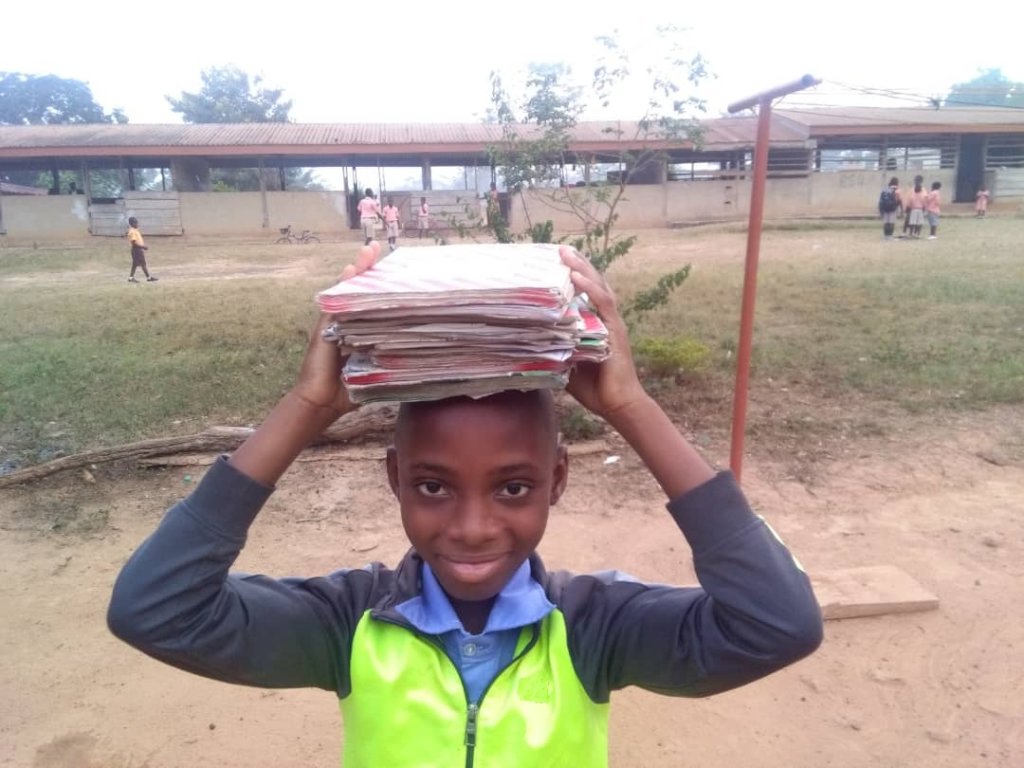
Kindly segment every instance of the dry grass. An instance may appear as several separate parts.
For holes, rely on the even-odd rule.
[[[29,463],[72,450],[197,429],[211,423],[253,423],[292,381],[316,310],[311,298],[355,253],[354,243],[306,247],[217,243],[190,244],[172,239],[153,240],[150,261],[160,283],[127,285],[125,246],[120,241],[68,248],[0,249],[0,462]],[[866,225],[765,231],[762,245],[750,430],[804,440],[842,429],[866,434],[885,430],[885,414],[985,407],[1024,400],[1024,261],[1020,260],[1018,219],[946,220],[937,241],[882,242],[879,227]],[[666,307],[648,316],[639,332],[651,338],[695,337],[712,349],[711,372],[696,381],[650,383],[684,423],[722,422],[729,405],[746,236],[735,227],[642,231],[638,246],[609,276],[620,294],[627,295],[669,269],[691,262],[694,272]]]

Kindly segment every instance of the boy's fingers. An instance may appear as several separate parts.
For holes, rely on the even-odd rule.
[[[379,244],[375,241],[369,245],[365,245],[361,247],[354,262],[344,267],[338,278],[339,282],[349,279],[370,269],[375,265],[380,249]]]

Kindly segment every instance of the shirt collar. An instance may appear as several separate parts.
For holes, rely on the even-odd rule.
[[[499,593],[490,612],[483,634],[522,627],[537,622],[554,609],[554,605],[547,599],[543,587],[531,576],[529,560],[522,563]],[[446,594],[427,563],[422,564],[422,593],[396,606],[397,610],[421,632],[438,635],[451,630],[465,631]]]

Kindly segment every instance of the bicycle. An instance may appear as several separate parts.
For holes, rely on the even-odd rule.
[[[301,234],[296,234],[292,231],[292,227],[290,224],[285,227],[279,228],[280,237],[275,240],[275,244],[288,244],[297,243],[304,244],[315,243],[319,244],[321,242],[316,233],[308,229],[303,230]]]

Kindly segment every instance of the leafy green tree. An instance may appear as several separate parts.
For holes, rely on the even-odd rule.
[[[0,124],[9,125],[79,124],[86,123],[127,123],[127,118],[123,111],[117,108],[108,113],[95,100],[88,84],[79,80],[61,78],[55,75],[37,75],[12,72],[0,72]]]
[[[292,104],[290,100],[281,102],[284,90],[261,88],[262,78],[257,75],[250,80],[250,76],[236,67],[228,66],[208,68],[201,73],[202,86],[197,93],[182,92],[179,98],[170,96],[166,97],[173,111],[180,113],[185,123],[245,123],[288,122]]]
[[[179,97],[166,96],[172,110],[180,114],[185,123],[284,123],[290,120],[291,100],[283,100],[284,90],[265,88],[259,75],[251,77],[233,65],[205,69],[201,74],[202,86],[196,93],[182,92]],[[211,174],[213,189],[251,191],[261,188],[258,169],[216,169]],[[285,185],[291,188],[318,188],[314,173],[308,169],[285,168]],[[270,188],[281,186],[277,169],[264,169],[264,183]]]
[[[623,235],[617,231],[618,207],[627,198],[630,184],[667,161],[663,145],[699,143],[702,130],[694,115],[704,110],[703,100],[685,94],[681,77],[692,87],[708,76],[702,56],[686,56],[679,44],[678,30],[666,26],[660,29],[661,64],[634,68],[628,53],[613,35],[597,38],[604,51],[594,67],[588,89],[573,81],[571,69],[560,63],[531,65],[523,93],[515,99],[507,90],[501,73],[491,73],[491,107],[487,112],[501,127],[503,139],[490,149],[491,158],[511,195],[517,196],[526,216],[526,231],[518,236],[501,230],[502,222],[492,228],[498,240],[519,239],[550,241],[555,238],[550,220],[534,221],[548,209],[570,214],[578,221],[577,234],[562,233],[558,240],[570,242],[604,272],[636,243],[636,235]],[[608,109],[639,92],[645,96],[642,111],[633,122],[614,122],[604,129],[610,138],[628,141],[634,148],[587,159],[570,157],[569,146],[576,125],[588,108]],[[662,276],[652,288],[642,290],[622,303],[624,316],[633,321],[667,302],[671,293],[689,274],[689,266]],[[571,162],[590,162],[592,172],[605,171],[606,179],[568,184],[565,167]]]
[[[971,80],[953,85],[944,101],[945,106],[992,106],[1024,108],[1024,83],[1011,81],[999,68],[991,68],[978,71],[978,75]]]
[[[96,101],[88,84],[80,80],[63,78],[51,74],[40,75],[11,72],[0,72],[0,125],[41,125],[107,123],[125,123],[129,121],[121,109],[116,108],[108,112]],[[50,172],[18,171],[4,174],[4,181],[22,185],[49,188],[54,183]],[[84,185],[77,172],[61,171],[58,175],[58,186],[63,192],[73,183],[81,190]],[[116,183],[117,171],[94,171],[92,175],[94,185],[104,189]]]

